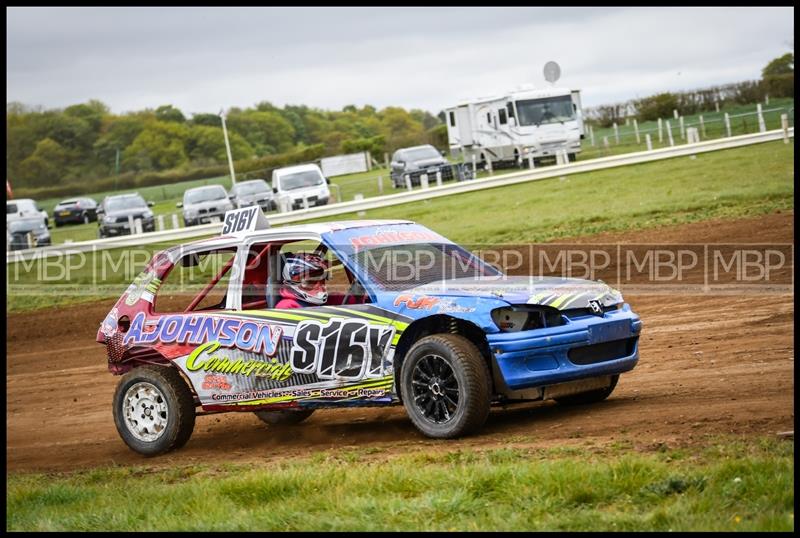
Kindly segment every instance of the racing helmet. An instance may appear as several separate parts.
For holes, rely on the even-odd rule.
[[[291,255],[286,258],[282,273],[284,289],[300,300],[314,304],[324,304],[328,297],[326,282],[330,277],[328,263],[321,257],[315,254],[304,253]]]

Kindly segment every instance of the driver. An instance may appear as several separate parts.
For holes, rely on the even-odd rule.
[[[287,257],[282,273],[282,286],[280,290],[281,299],[274,308],[300,308],[325,304],[328,297],[326,282],[330,277],[328,263],[321,257],[315,254],[295,254]]]

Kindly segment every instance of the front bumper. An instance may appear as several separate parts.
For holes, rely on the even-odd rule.
[[[308,206],[311,207],[322,206],[328,204],[329,197],[308,197]],[[302,199],[294,199],[292,203],[292,210],[297,210],[305,208],[304,203]]]
[[[602,317],[591,315],[567,319],[566,325],[549,328],[515,332],[487,334],[487,339],[498,368],[505,384],[511,391],[599,376],[619,374],[633,369],[638,361],[638,340],[642,326],[640,319],[626,303],[622,309],[606,312]]]
[[[105,236],[111,236],[130,235],[132,231],[127,221],[122,223],[104,223],[99,226],[100,233]],[[151,232],[155,231],[155,221],[154,217],[149,219],[142,219],[142,228],[143,232]]]

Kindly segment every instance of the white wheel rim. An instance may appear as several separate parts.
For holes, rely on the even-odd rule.
[[[126,391],[123,401],[123,411],[125,424],[130,433],[139,441],[152,442],[158,439],[165,431],[168,420],[168,408],[163,394],[153,384],[146,382],[140,382],[133,385]]]

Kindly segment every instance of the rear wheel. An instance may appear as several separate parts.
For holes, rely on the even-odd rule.
[[[490,375],[486,362],[474,344],[462,336],[453,334],[441,334],[426,337],[418,341],[409,351],[402,365],[401,376],[401,388],[404,405],[412,422],[424,435],[435,438],[452,438],[473,432],[482,426],[488,417],[490,404]]]
[[[558,403],[564,405],[581,405],[599,402],[606,399],[614,390],[619,379],[619,375],[615,375],[611,377],[611,382],[608,387],[587,392],[555,398]]]
[[[307,409],[295,410],[260,411],[255,411],[254,414],[261,420],[267,424],[272,425],[286,425],[297,424],[303,421],[312,415],[314,411],[313,409]]]
[[[195,407],[192,392],[175,367],[147,365],[135,368],[121,378],[114,395],[113,414],[116,427],[124,442],[133,450],[145,456],[154,456],[183,446],[191,436],[195,421]]]

